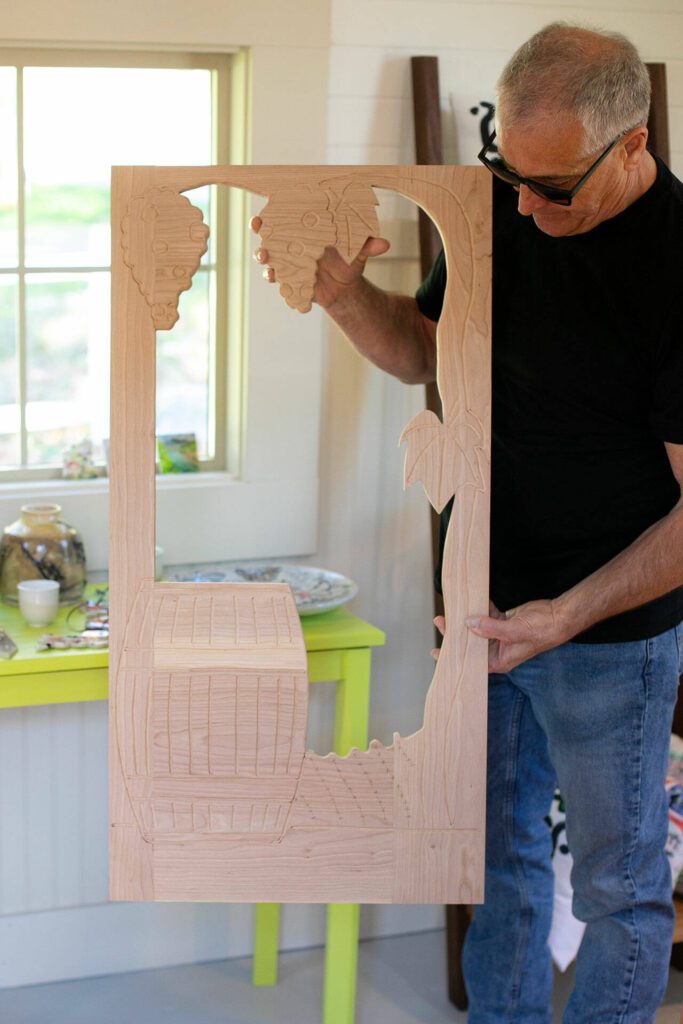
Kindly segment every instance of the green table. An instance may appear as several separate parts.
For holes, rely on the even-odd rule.
[[[18,653],[10,660],[0,659],[0,707],[18,707],[99,700],[106,700],[108,696],[108,650],[76,649],[36,652],[36,640],[44,633],[62,634],[76,631],[67,625],[68,608],[61,609],[55,621],[47,628],[32,628],[26,624],[17,608],[0,603],[0,627],[8,633],[18,647]],[[81,615],[73,619],[76,628],[84,622]],[[98,588],[88,587],[88,596],[93,596]]]
[[[384,644],[386,638],[380,630],[353,615],[343,607],[327,613],[302,618],[302,623],[308,658],[309,682],[336,681],[334,749],[337,754],[345,755],[353,747],[366,749],[372,648]],[[34,643],[45,629],[34,629],[26,625],[17,609],[0,603],[0,627],[6,630],[17,645],[18,651],[13,660],[0,660],[0,708],[101,700],[108,697],[108,650],[75,649],[62,651],[36,652]],[[359,907],[354,904],[333,904],[328,906],[323,1024],[353,1024],[355,1008]],[[279,943],[279,904],[258,904],[256,908],[253,974],[254,985],[276,984]],[[66,622],[67,611],[63,610],[48,630],[54,633],[69,632]]]

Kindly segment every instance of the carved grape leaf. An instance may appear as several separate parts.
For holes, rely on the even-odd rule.
[[[368,237],[379,235],[379,224],[376,211],[378,202],[372,187],[355,179],[343,178],[338,180],[334,178],[320,184],[328,192],[330,209],[337,232],[335,247],[349,264],[355,259]]]
[[[150,308],[156,330],[169,330],[178,319],[179,294],[191,287],[193,276],[199,266],[202,255],[207,251],[209,230],[203,222],[202,212],[184,196],[167,187],[156,187],[132,199],[122,223],[122,242],[124,259]]]
[[[408,425],[401,436],[400,443],[408,442],[405,465],[404,482],[406,488],[416,482],[421,482],[429,500],[437,512],[441,512],[450,498],[464,485],[472,485],[481,490],[486,489],[482,466],[484,435],[482,425],[475,417],[468,413],[453,426],[448,426],[441,422],[433,412],[426,410],[416,416]]]

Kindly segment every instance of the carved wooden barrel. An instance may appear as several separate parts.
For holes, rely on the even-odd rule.
[[[308,695],[307,662],[300,622],[291,590],[284,584],[203,584],[142,584],[127,627],[119,680],[121,698],[116,703],[118,750],[133,811],[145,839],[234,834],[282,835],[301,771],[305,747]]]

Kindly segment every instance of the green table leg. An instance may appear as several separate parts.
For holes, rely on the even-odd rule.
[[[359,906],[354,904],[330,904],[328,908],[325,979],[323,1007],[323,1024],[353,1024],[355,1013],[359,917]],[[367,746],[371,652],[368,648],[345,651],[343,657],[343,678],[337,683],[335,725],[335,752],[344,756],[353,746],[364,750]]]
[[[359,904],[332,904],[328,906],[325,981],[323,1011],[323,1024],[353,1024],[355,1016],[356,985],[359,923]]]
[[[337,683],[336,696],[334,745],[335,753],[345,756],[353,746],[363,750],[367,747],[371,658],[371,648],[344,650],[342,657],[342,669],[343,675]]]
[[[359,906],[354,904],[331,904],[328,908],[325,979],[323,1006],[323,1024],[353,1024],[355,1013],[357,958],[359,926]],[[337,683],[336,696],[334,750],[344,756],[353,746],[364,750],[367,746],[371,653],[369,648],[345,650],[342,655],[342,673]],[[252,980],[254,985],[267,986],[276,984],[279,943],[279,904],[257,904],[255,908],[255,933]]]
[[[255,905],[255,934],[254,939],[252,983],[256,986],[272,986],[276,984],[277,980],[279,941],[279,903],[263,903]]]

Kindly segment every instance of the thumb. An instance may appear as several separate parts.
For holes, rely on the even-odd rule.
[[[387,239],[374,237],[369,237],[364,244],[356,258],[364,262],[369,258],[380,256],[386,253],[390,247],[390,243]]]
[[[517,632],[515,625],[509,620],[490,617],[489,616],[467,617],[466,624],[470,631],[479,636],[489,639],[514,639],[513,634]]]

